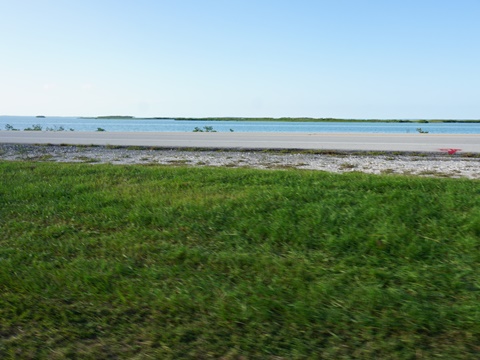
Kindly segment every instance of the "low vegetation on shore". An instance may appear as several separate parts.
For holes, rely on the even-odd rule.
[[[26,162],[0,162],[0,359],[127,358],[192,359],[415,359],[477,359],[480,351],[480,181],[458,179],[431,179],[402,176],[375,176],[356,173],[338,174],[308,171],[268,171],[245,169],[40,163]]]

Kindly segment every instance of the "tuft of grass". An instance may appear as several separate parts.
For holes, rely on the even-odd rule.
[[[478,358],[480,338],[480,181],[371,175],[357,173],[337,174],[310,171],[142,166],[98,165],[0,161],[0,359],[90,358],[233,359],[351,359]]]
[[[43,155],[33,156],[29,157],[28,160],[31,161],[49,161],[53,159],[54,157],[53,155],[49,154],[41,154]]]
[[[339,165],[339,169],[344,170],[349,170],[353,169],[357,167],[357,165],[349,163],[343,163]]]
[[[418,175],[427,176],[446,177],[450,177],[456,174],[451,173],[448,173],[440,171],[434,169],[432,170],[423,170],[419,172],[418,171]]]
[[[185,165],[191,162],[190,160],[186,159],[171,159],[173,160],[168,160],[167,162],[172,165]]]
[[[77,156],[73,159],[84,162],[85,163],[95,163],[99,162],[99,160],[93,157],[85,156]]]

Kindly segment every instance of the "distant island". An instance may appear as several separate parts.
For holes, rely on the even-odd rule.
[[[120,115],[109,115],[107,116],[81,117],[81,119],[118,120],[126,119],[139,120],[167,120],[190,121],[266,121],[289,122],[364,122],[387,123],[416,123],[420,124],[437,123],[480,123],[480,119],[474,120],[431,119],[350,119],[328,118],[294,117],[281,117],[277,118],[269,117],[200,117],[196,118],[188,117],[161,116],[157,117],[140,117]]]
[[[137,118],[133,116],[111,115],[106,116],[88,117],[80,117],[86,119],[97,119],[101,120],[110,119],[126,119],[149,120],[166,120],[189,121],[250,121],[255,122],[264,121],[287,122],[363,122],[386,123],[464,123],[480,123],[480,119],[464,120],[440,119],[352,119],[330,118],[293,117],[281,117],[277,118],[269,117],[200,117],[196,118],[188,117],[143,117]]]
[[[36,118],[45,118],[45,116],[43,115],[37,115]]]
[[[81,117],[79,118],[86,119],[135,119],[135,117],[133,116],[112,115],[111,115],[109,115],[107,116],[86,117]]]
[[[480,119],[476,120],[462,120],[440,119],[400,119],[351,119],[329,118],[291,117],[270,118],[268,117],[263,118],[233,117],[217,117],[195,118],[180,118],[178,117],[173,119],[183,121],[264,121],[287,122],[364,122],[387,123],[480,123]],[[156,119],[167,119],[167,118],[155,118]]]

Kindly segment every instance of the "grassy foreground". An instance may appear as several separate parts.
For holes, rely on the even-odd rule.
[[[0,359],[61,359],[65,358],[248,359],[478,359],[480,347],[480,181],[292,171],[124,166],[15,162],[0,162]]]

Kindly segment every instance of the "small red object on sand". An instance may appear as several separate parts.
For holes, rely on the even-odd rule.
[[[441,151],[446,152],[450,155],[452,155],[456,153],[457,151],[461,151],[461,149],[449,148],[445,148],[447,149],[438,149]]]

